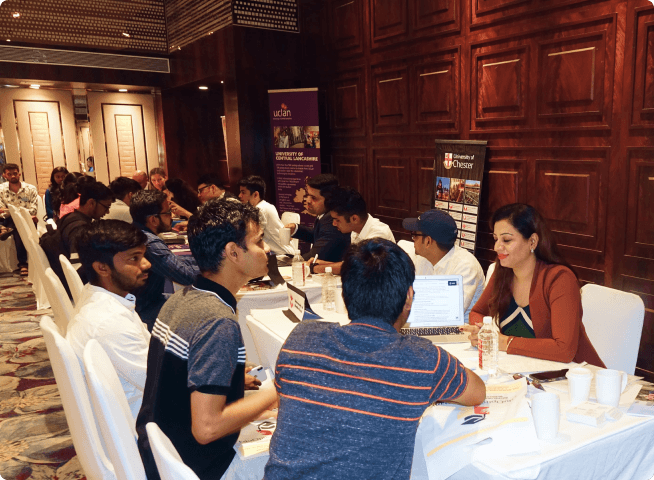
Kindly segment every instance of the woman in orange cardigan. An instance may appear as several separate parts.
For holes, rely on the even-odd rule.
[[[493,215],[491,222],[497,255],[496,268],[490,281],[470,314],[470,324],[461,328],[470,334],[471,345],[477,346],[477,335],[484,316],[492,316],[500,326],[499,350],[509,353],[567,363],[573,361],[578,363],[585,361],[591,364],[604,367],[603,363],[589,340],[582,323],[582,311],[580,287],[571,267],[560,255],[554,237],[541,216],[533,207],[523,204],[511,204],[499,208]]]

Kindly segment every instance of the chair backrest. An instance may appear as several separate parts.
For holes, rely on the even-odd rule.
[[[36,226],[37,231],[39,236],[47,231],[46,224],[46,213],[44,197],[42,195],[38,195],[37,204],[37,218],[38,222]]]
[[[66,332],[68,323],[71,321],[74,315],[74,308],[61,282],[52,269],[48,267],[45,271],[45,276],[43,280],[44,286],[53,311],[55,321],[60,330],[64,333]]]
[[[81,295],[84,285],[79,274],[69,261],[64,255],[60,255],[59,258],[67,283],[73,297],[73,301],[76,306]]]
[[[20,207],[20,212],[28,228],[28,230],[33,239],[37,242],[40,236],[37,230],[31,215],[27,209],[23,207]]]
[[[69,427],[74,447],[81,466],[88,480],[116,480],[114,469],[105,452],[101,442],[90,401],[89,393],[79,361],[68,341],[62,336],[58,328],[50,317],[42,316],[40,323],[49,357],[61,398],[65,414]]]
[[[494,262],[490,264],[487,271],[485,279],[485,284],[483,285],[487,286],[492,276],[495,269],[496,264]]]
[[[251,334],[258,354],[261,365],[274,371],[279,353],[282,347],[283,342],[277,338],[271,337],[270,333],[264,329],[260,323],[251,316],[249,314],[246,318],[246,323]]]
[[[593,284],[587,284],[582,289],[583,324],[590,340],[602,360],[608,368],[624,371],[629,374],[634,374],[643,326],[644,316],[644,304],[641,298],[634,294]]]
[[[401,240],[397,242],[397,245],[401,248],[407,253],[414,263],[415,263],[416,259],[415,248],[413,241]]]
[[[188,480],[200,480],[193,470],[184,463],[171,441],[163,432],[156,423],[151,422],[146,425],[146,430],[149,442],[161,480],[177,480],[181,479]]]
[[[108,356],[97,340],[91,338],[86,345],[84,352],[84,366],[92,403],[109,456],[115,470],[118,480],[146,480],[145,471],[137,445],[137,435],[133,418],[123,389],[115,369]]]

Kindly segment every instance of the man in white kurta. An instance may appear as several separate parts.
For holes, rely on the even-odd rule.
[[[416,256],[416,275],[462,275],[464,295],[464,312],[465,322],[468,323],[470,311],[481,295],[484,288],[485,279],[482,267],[472,253],[456,244],[457,236],[457,227],[453,218],[449,214],[436,209],[425,212],[419,218],[408,218],[403,221],[403,227],[413,232],[413,236]]]
[[[145,284],[150,263],[144,258],[145,248],[145,235],[133,225],[117,220],[101,220],[85,227],[78,242],[78,249],[83,268],[91,271],[91,283],[85,285],[81,297],[75,307],[75,314],[67,329],[66,337],[81,362],[85,346],[90,339],[95,339],[101,344],[116,370],[134,417],[139,413],[146,379],[147,359],[150,336],[146,326],[135,311],[135,297],[129,292]]]

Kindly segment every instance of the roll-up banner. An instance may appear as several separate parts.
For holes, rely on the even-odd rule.
[[[458,244],[474,253],[477,241],[477,230],[483,174],[487,141],[436,140],[436,149],[434,177],[434,207],[448,212],[454,219],[458,228]]]
[[[319,117],[317,87],[307,89],[269,90],[269,104],[271,119],[277,200],[277,208],[280,215],[284,212],[294,212],[301,213],[301,223],[313,224],[315,218],[308,214],[304,205],[307,179],[321,173]]]

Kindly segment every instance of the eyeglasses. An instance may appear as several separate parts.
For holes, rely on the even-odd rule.
[[[411,236],[412,240],[415,240],[416,237],[423,237],[428,235],[416,233],[412,233]]]
[[[172,210],[169,210],[165,212],[161,212],[157,215],[159,216],[164,215],[172,216]]]
[[[109,205],[107,205],[101,202],[98,202],[96,203],[102,206],[107,210],[110,210],[111,204]]]
[[[213,185],[204,185],[206,186],[198,187],[198,194],[200,194],[207,188],[211,187]]]

